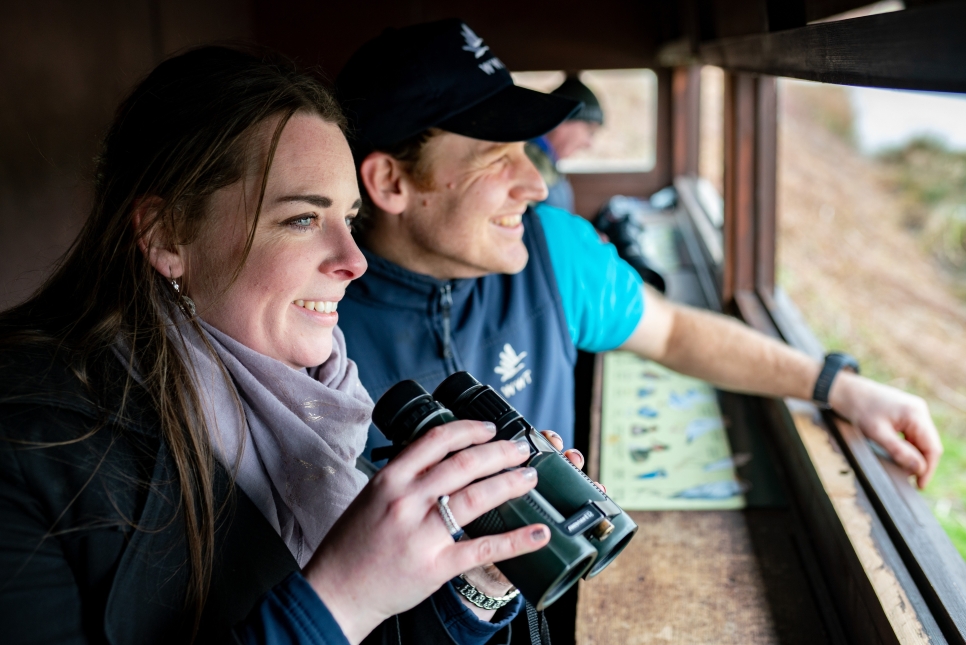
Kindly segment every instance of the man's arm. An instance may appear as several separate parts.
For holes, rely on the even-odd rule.
[[[791,397],[809,400],[822,365],[805,354],[755,331],[735,320],[721,315],[671,303],[648,288],[645,311],[636,329],[620,347],[679,372],[708,381],[723,389],[776,397]],[[833,409],[886,449],[896,462],[917,477],[918,487],[923,488],[929,481],[944,450],[926,404],[921,398],[848,372],[839,372],[828,397]]]

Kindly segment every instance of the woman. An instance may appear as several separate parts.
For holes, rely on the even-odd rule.
[[[494,428],[465,420],[435,429],[368,481],[354,466],[365,440],[372,405],[346,355],[335,308],[348,282],[365,271],[365,261],[352,240],[349,226],[359,207],[359,191],[339,109],[319,83],[278,63],[226,48],[203,48],[164,62],[122,103],[98,157],[93,209],[81,233],[54,275],[29,301],[0,315],[0,615],[5,642],[171,643],[192,641],[346,643],[371,642],[484,642],[494,634],[493,625],[464,610],[446,581],[467,570],[543,547],[550,533],[540,524],[500,536],[453,542],[435,500],[445,494],[457,522],[461,525],[536,485],[533,469],[513,469],[526,455],[510,442],[486,443]],[[499,627],[513,611],[493,617]]]

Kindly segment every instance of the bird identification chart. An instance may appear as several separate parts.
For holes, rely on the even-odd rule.
[[[735,464],[714,388],[705,382],[681,375],[653,362],[641,359],[631,353],[618,351],[605,354],[603,361],[603,380],[600,475],[609,495],[626,510],[715,510],[744,508],[745,485],[736,476]]]

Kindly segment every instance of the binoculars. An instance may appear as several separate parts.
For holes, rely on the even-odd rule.
[[[471,537],[503,533],[536,523],[548,525],[551,535],[550,542],[537,551],[497,563],[498,568],[539,611],[551,605],[582,577],[589,578],[598,574],[627,546],[638,528],[634,521],[530,424],[491,387],[482,384],[467,372],[458,372],[445,379],[431,395],[415,381],[408,380],[395,384],[377,402],[373,412],[373,422],[393,444],[388,452],[397,453],[433,427],[459,419],[490,421],[498,427],[494,440],[527,441],[531,450],[526,465],[538,471],[537,487],[521,497],[505,502],[462,528]]]

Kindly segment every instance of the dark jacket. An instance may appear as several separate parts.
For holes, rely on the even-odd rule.
[[[574,403],[573,369],[578,355],[568,328],[542,225],[531,208],[524,214],[524,242],[529,253],[528,265],[516,275],[490,274],[479,278],[446,281],[411,272],[364,249],[368,263],[368,272],[350,284],[339,310],[349,355],[359,366],[360,379],[374,400],[399,380],[414,379],[431,391],[447,376],[463,369],[497,390],[537,428],[556,430],[569,448],[573,445]],[[371,430],[367,450],[390,443],[376,429]]]
[[[98,362],[90,377],[103,397],[94,401],[67,365],[43,350],[20,350],[0,354],[0,629],[3,643],[100,643],[125,644],[180,643],[189,640],[191,611],[186,610],[187,554],[175,466],[165,442],[160,441],[158,419],[144,391],[134,387],[122,416],[119,412],[125,375],[121,364],[111,355]],[[213,578],[196,643],[231,641],[230,629],[245,618],[264,594],[298,568],[286,545],[243,492],[230,484],[226,472],[218,467],[214,489],[217,507],[223,509],[217,524]],[[429,600],[411,611],[387,621],[367,639],[366,643],[452,644]]]

